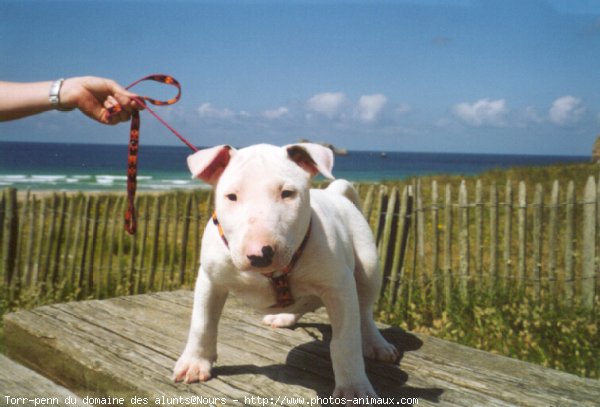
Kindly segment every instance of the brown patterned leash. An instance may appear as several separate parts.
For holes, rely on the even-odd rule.
[[[125,230],[131,234],[135,234],[137,226],[136,221],[136,213],[134,204],[137,185],[137,168],[140,127],[140,118],[138,110],[133,110],[131,116],[130,136],[128,154],[127,184],[128,202],[128,206],[125,215]],[[145,76],[125,88],[129,89],[143,81],[149,80],[158,82],[173,86],[177,88],[178,92],[176,96],[166,101],[157,100],[146,96],[141,96],[134,98],[135,102],[142,106],[174,134],[185,144],[194,151],[198,151],[198,149],[181,135],[148,106],[146,102],[150,103],[157,106],[171,105],[177,102],[181,96],[181,87],[178,81],[171,76],[160,74]],[[120,104],[108,109],[109,116],[116,114],[122,110]]]

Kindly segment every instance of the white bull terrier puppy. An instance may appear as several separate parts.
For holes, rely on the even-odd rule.
[[[325,190],[310,189],[311,178],[318,173],[332,179],[333,154],[330,149],[316,144],[302,143],[281,148],[264,144],[236,150],[226,145],[200,151],[188,157],[188,165],[193,175],[215,186],[215,215],[205,228],[202,243],[201,265],[195,288],[191,325],[187,344],[174,369],[174,380],[188,383],[208,380],[217,357],[217,326],[229,290],[265,314],[263,322],[274,327],[290,327],[305,313],[325,305],[332,326],[331,355],[335,381],[334,398],[377,397],[367,377],[362,355],[388,362],[395,362],[399,355],[397,349],[382,337],[373,320],[373,309],[381,284],[376,248],[370,227],[360,211],[357,193],[348,181],[336,180]]]

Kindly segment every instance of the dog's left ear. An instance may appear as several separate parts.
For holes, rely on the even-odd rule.
[[[235,149],[228,145],[222,145],[206,149],[200,150],[189,156],[187,159],[188,166],[194,178],[198,178],[211,185],[215,186],[220,177],[229,163],[231,156],[235,153]]]
[[[336,178],[331,174],[334,162],[334,156],[333,151],[329,148],[318,144],[308,143],[302,143],[285,146],[284,147],[287,151],[289,158],[313,176],[320,173],[327,178],[332,179]]]

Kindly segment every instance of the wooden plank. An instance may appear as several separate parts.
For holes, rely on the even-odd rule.
[[[596,282],[595,283],[596,260],[596,204],[597,195],[595,177],[590,176],[585,187],[583,215],[583,240],[582,261],[581,302],[584,307],[588,309],[592,309],[594,305],[594,301]]]
[[[72,406],[93,407],[89,404],[84,403],[82,399],[67,389],[54,383],[41,375],[13,361],[0,353],[0,405],[5,406],[19,405],[32,406],[36,405],[41,406],[50,406],[67,407]]]
[[[214,369],[215,377],[206,383],[189,385],[171,382],[172,368],[185,343],[192,305],[192,292],[179,291],[47,306],[6,315],[5,322],[7,351],[11,357],[67,386],[81,396],[125,397],[123,406],[132,406],[131,396],[148,397],[150,405],[160,404],[160,397],[183,397],[200,396],[226,399],[226,405],[254,404],[244,397],[264,397],[268,405],[294,406],[295,402],[276,403],[269,400],[282,396],[303,397],[307,402],[314,397],[329,398],[334,386],[328,348],[331,330],[323,310],[308,316],[293,329],[274,329],[260,325],[260,317],[234,297],[229,299],[220,322],[218,347],[219,359]],[[530,406],[563,405],[594,406],[600,398],[600,382],[587,379],[477,350],[423,335],[409,333],[396,328],[381,326],[383,335],[400,349],[403,355],[399,365],[367,361],[367,373],[381,397],[417,397],[419,405],[444,407],[462,405],[507,406],[511,405]],[[225,405],[221,401],[212,403],[215,407]]]

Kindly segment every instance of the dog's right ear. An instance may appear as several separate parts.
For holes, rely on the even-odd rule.
[[[200,150],[187,157],[187,163],[191,173],[194,178],[198,178],[207,183],[215,186],[220,177],[228,164],[235,149],[228,145],[222,145],[211,148]]]

